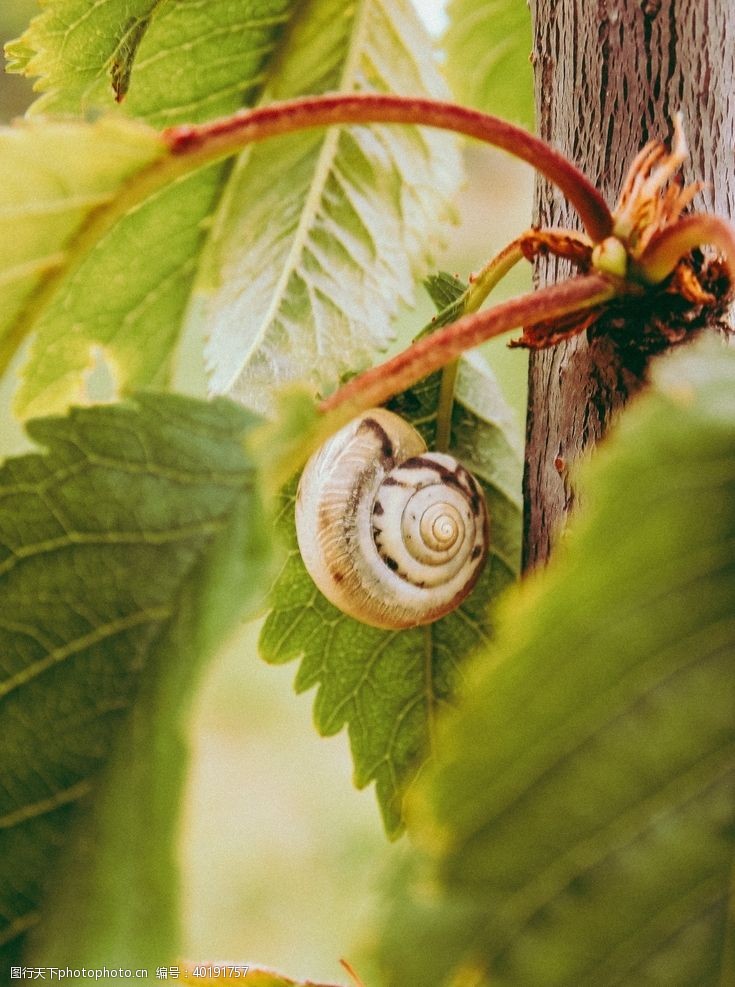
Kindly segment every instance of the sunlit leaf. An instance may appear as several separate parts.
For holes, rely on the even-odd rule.
[[[125,112],[157,127],[184,121],[193,122],[232,112],[257,100],[294,0],[265,0],[256,7],[248,0],[166,3],[155,0],[111,0],[91,5],[81,0],[50,0],[20,40],[8,46],[11,68],[40,77],[35,85],[45,93],[29,112],[82,113],[117,108],[113,79],[116,71],[125,75]],[[99,244],[87,246],[74,269],[62,282],[50,307],[15,328],[18,334],[34,329],[37,333],[15,407],[25,417],[61,410],[84,395],[85,376],[92,362],[101,358],[119,391],[170,383],[185,324],[186,312],[209,220],[224,189],[229,169],[226,164],[212,166],[165,189],[121,218]],[[131,49],[129,41],[138,28],[137,44]],[[31,185],[26,197],[36,194]]]
[[[67,121],[43,126],[29,124],[0,129],[0,235],[3,245],[0,279],[0,350],[7,360],[21,340],[23,323],[30,317],[33,301],[44,282],[72,263],[73,242],[92,213],[109,206],[120,193],[124,183],[164,155],[165,147],[153,130],[122,120],[108,120],[90,124]],[[73,397],[84,398],[84,375],[78,377],[72,390],[66,380],[62,384]],[[87,370],[94,360],[87,343],[82,367]],[[104,298],[105,284],[96,284],[98,303]],[[58,344],[48,354],[52,365]]]

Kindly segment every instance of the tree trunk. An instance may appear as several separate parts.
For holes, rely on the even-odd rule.
[[[534,53],[537,119],[540,134],[578,164],[595,181],[611,205],[616,202],[623,178],[636,152],[650,139],[669,137],[673,115],[681,109],[691,157],[684,170],[685,182],[702,181],[707,184],[695,201],[695,209],[735,216],[735,3],[724,0],[531,0],[534,25]],[[554,348],[531,354],[524,493],[525,505],[524,568],[545,562],[575,498],[574,481],[570,469],[584,451],[595,445],[624,403],[643,385],[647,364],[638,350],[616,344],[612,335],[596,334],[592,342],[584,334]],[[537,182],[534,222],[546,226],[578,226],[577,219],[554,189],[544,180]],[[570,273],[567,266],[551,258],[538,264],[537,281],[544,285]],[[614,325],[615,335],[625,332],[626,326]]]

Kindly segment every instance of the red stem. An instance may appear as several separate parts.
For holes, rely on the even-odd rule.
[[[344,124],[393,123],[429,126],[461,133],[496,146],[527,162],[556,184],[578,211],[589,236],[597,243],[611,234],[613,218],[602,196],[582,172],[551,146],[523,129],[499,118],[460,105],[423,98],[377,93],[356,93],[306,97],[238,112],[230,116],[199,125],[175,126],[163,131],[163,137],[174,155],[201,154],[206,161],[231,154],[248,143],[310,127]]]
[[[735,228],[728,222],[720,217],[702,214],[692,214],[680,220],[673,225],[665,229],[652,240],[637,262],[636,267],[643,279],[653,284],[659,283],[672,272],[679,260],[694,248],[709,244],[718,248],[724,257],[731,286],[735,283]]]
[[[352,415],[381,404],[456,358],[464,351],[505,332],[523,325],[531,325],[542,320],[552,320],[576,311],[591,308],[610,299],[616,292],[613,284],[601,275],[594,274],[572,279],[502,303],[488,310],[471,314],[421,339],[393,358],[355,377],[319,404],[320,410],[326,412],[341,408]]]

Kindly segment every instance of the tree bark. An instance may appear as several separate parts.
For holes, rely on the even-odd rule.
[[[691,157],[684,169],[685,182],[706,182],[693,207],[733,218],[735,214],[735,5],[732,0],[531,0],[534,28],[534,54],[537,120],[540,134],[583,168],[613,206],[634,155],[649,139],[670,137],[672,117],[681,109]],[[615,341],[636,327],[616,324],[612,334],[596,333],[591,341],[584,334],[552,349],[531,354],[524,491],[525,504],[524,567],[529,568],[545,562],[576,498],[573,464],[602,437],[619,410],[645,381],[646,361],[640,353]],[[575,216],[547,181],[538,181],[534,221],[543,226],[578,226]],[[569,274],[568,267],[552,258],[537,264],[537,283],[546,284]]]

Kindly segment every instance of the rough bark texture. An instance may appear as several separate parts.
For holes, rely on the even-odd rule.
[[[698,180],[708,183],[695,202],[695,208],[735,217],[735,3],[731,0],[532,0],[537,117],[540,134],[564,152],[594,180],[612,206],[616,202],[624,174],[636,153],[650,139],[670,136],[672,116],[681,109],[692,156],[683,173],[687,182]],[[618,411],[643,383],[646,367],[640,355],[599,334],[591,342],[583,335],[549,350],[532,355],[529,374],[529,404],[524,492],[526,506],[524,564],[528,567],[544,562],[575,498],[571,468],[585,450],[596,443]],[[544,181],[537,184],[535,222],[544,225],[577,226],[576,219],[557,193]],[[540,263],[537,273],[540,285],[567,275],[568,267],[552,259]],[[616,336],[626,329],[616,325]]]

